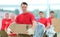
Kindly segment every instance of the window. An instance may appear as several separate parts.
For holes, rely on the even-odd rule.
[[[57,17],[60,16],[60,15],[56,15],[59,14],[56,12],[59,12],[60,13],[59,9],[60,11],[60,4],[59,0],[0,0],[0,9],[6,10],[15,11],[17,8],[20,12],[21,14],[21,10],[20,5],[22,2],[27,2],[29,4],[28,9],[30,11],[34,13],[36,17],[38,17],[38,13],[39,11],[43,11],[45,15],[45,17],[49,17],[49,13],[52,9],[55,13],[56,18]]]

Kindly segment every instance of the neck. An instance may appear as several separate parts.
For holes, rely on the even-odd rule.
[[[23,11],[23,13],[27,13],[27,11]]]
[[[23,12],[27,12],[27,10],[23,10]]]
[[[39,18],[45,18],[43,17],[45,16],[41,17]]]

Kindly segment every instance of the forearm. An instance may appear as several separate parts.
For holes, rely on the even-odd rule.
[[[50,27],[50,23],[48,23],[46,29],[49,29]]]
[[[32,29],[33,27],[34,29],[37,23],[36,22],[36,21],[33,21]]]

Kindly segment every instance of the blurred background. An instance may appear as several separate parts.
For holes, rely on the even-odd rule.
[[[43,11],[45,15],[45,17],[49,17],[49,13],[52,9],[55,13],[55,17],[58,18],[60,18],[60,0],[0,0],[0,22],[1,20],[2,19],[5,12],[13,13],[17,15],[21,13],[22,13],[20,6],[21,3],[23,2],[27,2],[28,4],[28,11],[32,12],[36,17],[40,16],[38,14],[39,11]],[[1,22],[0,24],[1,26]]]

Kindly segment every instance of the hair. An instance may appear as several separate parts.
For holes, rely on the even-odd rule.
[[[54,11],[50,11],[50,15],[52,13],[54,13]]]
[[[7,12],[3,14],[5,15],[3,16],[8,15],[10,14]]]
[[[5,14],[9,14],[7,11]]]
[[[9,13],[7,12],[5,12],[3,16],[4,19],[6,14],[7,15],[9,16]]]
[[[11,15],[12,17],[13,15],[16,20],[16,15],[14,13],[10,13],[10,17],[11,19]]]
[[[23,4],[28,6],[28,4],[26,2],[22,2],[21,5],[23,5]]]
[[[39,14],[42,13],[43,14],[42,10],[41,12],[40,10]]]
[[[13,13],[10,13],[10,16],[17,16]]]

